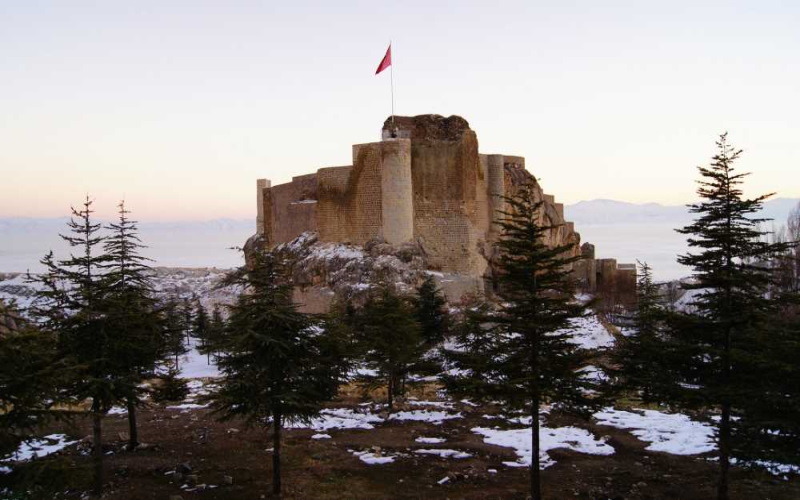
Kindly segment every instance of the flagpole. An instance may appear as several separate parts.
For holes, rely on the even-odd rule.
[[[394,62],[393,60],[390,66],[390,74],[391,96],[391,112],[393,132],[394,134],[395,124],[394,100],[393,87],[393,72]],[[390,51],[392,43],[390,39]]]

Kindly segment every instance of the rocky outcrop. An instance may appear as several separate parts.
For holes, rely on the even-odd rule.
[[[420,282],[425,273],[426,263],[419,247],[412,243],[393,246],[374,239],[363,246],[320,242],[316,233],[306,232],[293,241],[276,246],[274,251],[287,257],[292,264],[292,279],[295,286],[295,298],[305,312],[326,312],[334,300],[352,301],[358,303],[364,300],[375,283],[384,282],[396,285],[403,292],[408,292]]]

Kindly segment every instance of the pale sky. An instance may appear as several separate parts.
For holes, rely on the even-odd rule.
[[[464,116],[478,134],[481,152],[523,155],[547,192],[566,203],[597,198],[677,204],[694,200],[696,169],[714,153],[714,138],[726,129],[732,142],[745,150],[739,169],[753,172],[745,187],[748,194],[776,191],[780,197],[800,197],[800,1],[483,1],[311,2],[289,1],[71,1],[0,0],[0,216],[62,217],[88,193],[95,199],[99,217],[112,217],[115,203],[123,197],[140,221],[255,217],[255,179],[266,176],[278,184],[321,167],[351,164],[351,144],[379,141],[381,123],[390,113],[390,72],[372,75],[391,38],[397,115],[432,113]]]

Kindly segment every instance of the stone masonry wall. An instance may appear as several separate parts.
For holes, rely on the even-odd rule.
[[[347,169],[321,169],[318,190],[318,230],[320,241],[362,244],[381,235],[382,207],[381,178],[380,166],[381,162],[381,152],[380,143],[362,145],[354,150],[354,166]]]
[[[317,181],[316,173],[292,178],[292,182],[268,188],[269,193],[269,209],[265,209],[265,220],[269,211],[270,221],[269,225],[270,229],[266,234],[270,242],[290,241],[306,231],[314,231],[317,226],[317,205],[316,201]]]

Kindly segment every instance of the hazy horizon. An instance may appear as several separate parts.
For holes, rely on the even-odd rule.
[[[686,237],[673,230],[690,222],[691,215],[684,207],[677,205],[633,204],[616,200],[597,199],[564,206],[566,219],[574,222],[582,241],[595,244],[597,258],[616,258],[620,263],[649,262],[657,280],[677,279],[688,275],[690,271],[676,263],[676,256],[687,251]],[[251,217],[238,219],[227,218],[202,221],[139,221],[140,236],[147,248],[142,251],[143,255],[154,259],[153,265],[167,267],[202,267],[233,268],[242,264],[242,254],[229,248],[242,246],[248,237],[255,233],[255,213]],[[67,217],[45,218],[0,218],[0,238],[4,243],[0,248],[0,272],[40,271],[39,259],[49,250],[54,250],[57,258],[65,258],[70,250],[58,235],[65,234]],[[785,224],[789,212],[800,204],[800,198],[777,198],[766,203],[760,216],[773,218],[775,228]]]

